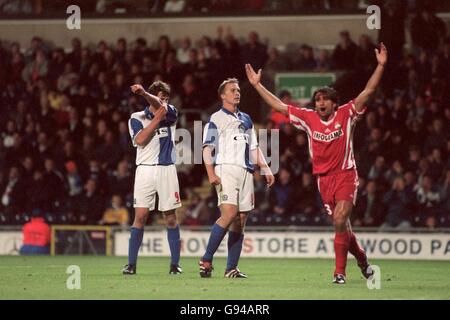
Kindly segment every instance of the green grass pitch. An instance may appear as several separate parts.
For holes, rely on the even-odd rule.
[[[381,267],[381,289],[369,290],[353,259],[349,260],[347,274],[347,285],[339,286],[331,283],[334,261],[327,259],[269,259],[241,258],[240,268],[250,276],[246,279],[224,279],[223,274],[226,262],[222,257],[214,260],[215,270],[211,279],[203,279],[198,276],[197,258],[182,258],[181,263],[184,269],[184,274],[175,276],[168,274],[168,258],[139,257],[138,274],[134,276],[122,276],[121,269],[126,262],[126,257],[62,256],[52,257],[35,257],[1,256],[0,261],[0,299],[91,299],[206,300],[249,299],[253,300],[346,299],[450,299],[450,262],[440,261],[414,261],[372,260],[371,262]],[[66,272],[68,265],[78,265],[81,270],[81,290],[70,290],[66,288],[66,281],[69,276]]]

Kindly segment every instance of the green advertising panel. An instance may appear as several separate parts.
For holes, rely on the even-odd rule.
[[[307,103],[311,99],[312,95],[316,89],[322,86],[326,86],[331,84],[335,81],[336,77],[336,73],[279,73],[275,75],[275,80],[276,92],[278,93],[283,90],[287,90],[291,93],[293,100],[296,100],[302,103]]]

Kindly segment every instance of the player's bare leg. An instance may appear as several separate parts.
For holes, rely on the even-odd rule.
[[[347,227],[350,239],[349,248],[349,252],[356,258],[358,266],[359,266],[364,277],[367,279],[374,274],[374,272],[368,261],[367,256],[364,250],[359,244],[354,233],[353,233],[350,221],[350,219],[348,219],[348,223]]]
[[[123,268],[122,273],[125,275],[131,275],[136,274],[136,267],[138,252],[142,241],[144,230],[145,223],[147,219],[149,212],[149,208],[135,208],[135,215],[133,224],[130,231],[131,233],[129,243],[128,264]]]
[[[247,213],[240,212],[240,214],[234,219],[229,228],[228,239],[228,252],[227,265],[225,273],[225,277],[232,278],[247,278],[247,275],[242,272],[238,269],[238,263],[242,249],[242,247],[244,236],[244,230],[248,215]]]
[[[167,228],[167,235],[170,249],[171,253],[171,263],[170,265],[169,274],[180,274],[183,272],[179,264],[180,254],[180,247],[181,243],[180,238],[180,231],[175,212],[175,210],[164,211],[164,217],[166,222]]]
[[[349,219],[353,206],[353,204],[349,201],[338,201],[335,208],[333,215],[333,221],[335,229],[334,250],[335,248],[335,265],[334,278],[333,282],[339,284],[344,284],[346,280],[345,278],[346,274],[345,272],[347,260],[347,255],[349,250],[350,242],[350,238],[348,230],[348,223]]]
[[[221,215],[212,228],[211,233],[205,253],[199,263],[200,271],[200,276],[205,278],[210,277],[213,269],[212,264],[213,257],[225,235],[230,226],[234,220],[237,216],[238,210],[236,205],[228,204],[221,204],[220,207]]]
[[[221,204],[220,208],[221,214],[221,215],[216,222],[218,225],[227,230],[236,218],[238,213],[238,209],[236,205],[228,204]]]
[[[148,218],[149,210],[148,208],[135,208],[135,215],[133,223],[132,228],[136,228],[140,229],[144,228],[147,218]]]

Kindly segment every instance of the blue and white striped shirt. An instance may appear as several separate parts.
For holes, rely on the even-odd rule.
[[[209,122],[205,125],[203,137],[203,146],[212,146],[215,150],[214,165],[225,164],[236,165],[244,168],[251,172],[254,172],[254,165],[250,158],[250,150],[255,150],[258,146],[256,134],[252,121],[249,115],[240,111],[233,113],[223,108],[211,115]]]
[[[154,135],[148,144],[144,146],[138,146],[135,142],[136,135],[143,129],[149,125],[154,116],[147,106],[143,111],[133,113],[130,118],[128,123],[130,136],[132,137],[133,146],[137,148],[136,161],[136,165],[170,165],[175,163],[176,155],[174,145],[175,132],[177,119],[177,111],[175,107],[171,105],[168,105],[168,111],[164,120],[160,122],[158,127],[155,131]]]

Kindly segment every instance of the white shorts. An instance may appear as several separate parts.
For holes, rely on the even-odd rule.
[[[254,191],[253,174],[244,168],[238,166],[222,164],[223,165],[218,165],[214,168],[216,175],[220,177],[221,181],[221,184],[216,186],[216,189],[218,197],[218,207],[222,204],[232,204],[238,206],[238,212],[246,212],[251,211],[254,207]]]
[[[177,174],[175,165],[163,166],[153,165],[155,166],[143,165],[139,165],[136,169],[134,189],[134,208],[149,208],[150,211],[155,209],[155,204],[156,194],[158,194],[159,200],[158,210],[163,212],[175,209],[181,206]]]

